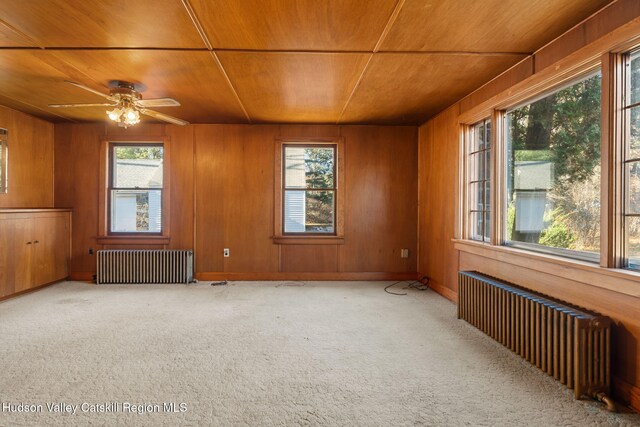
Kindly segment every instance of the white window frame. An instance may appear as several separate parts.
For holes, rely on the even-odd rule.
[[[335,236],[337,232],[336,222],[337,218],[338,195],[337,188],[337,154],[338,148],[336,143],[313,143],[286,143],[282,145],[282,216],[282,236],[294,236],[298,235],[305,236]],[[333,168],[332,175],[333,187],[329,188],[312,188],[305,186],[304,188],[287,186],[286,161],[286,150],[293,147],[298,148],[318,148],[331,149],[333,154]],[[286,228],[287,221],[286,216],[286,207],[287,192],[298,192],[305,195],[302,201],[306,200],[306,193],[314,191],[328,191],[332,193],[333,197],[333,210],[332,215],[333,217],[332,232],[296,231],[287,231]]]
[[[164,177],[165,173],[164,152],[164,144],[161,142],[147,142],[143,143],[129,142],[111,142],[109,145],[109,166],[108,189],[107,193],[108,231],[108,235],[128,235],[161,236],[163,233],[163,219],[165,214],[164,210]],[[131,188],[117,187],[114,184],[116,172],[115,150],[119,147],[141,148],[150,147],[160,147],[163,151],[163,160],[162,164],[163,170],[163,182],[162,187],[158,188],[140,187]],[[160,191],[160,222],[158,231],[119,231],[113,229],[114,215],[113,206],[114,208],[113,194],[116,190],[136,192],[137,191],[141,192]]]

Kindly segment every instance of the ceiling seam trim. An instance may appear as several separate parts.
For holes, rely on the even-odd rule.
[[[19,35],[25,38],[31,42],[40,49],[44,49],[44,46],[37,42],[38,41],[27,34],[14,27],[5,21],[4,20],[0,20],[0,24],[4,26]]]
[[[603,11],[608,8],[613,7],[614,4],[618,3],[618,0],[613,0],[613,1],[597,10],[587,17],[562,33],[537,49],[530,55],[534,56],[547,47],[551,45],[559,39],[565,36],[569,33],[575,29],[579,27],[595,16]]]
[[[207,49],[212,50],[212,46],[208,38],[204,29],[198,19],[194,10],[190,4],[188,0],[181,0],[183,5],[187,12],[191,20],[197,31],[201,37]]]
[[[557,40],[565,36],[572,31],[585,23],[590,19],[604,10],[611,7],[620,0],[614,0],[578,23],[563,33],[539,48],[527,56],[482,85],[452,104],[450,105],[452,106],[459,103],[470,96],[479,91],[483,88],[518,66],[531,57],[532,63],[531,69],[533,74],[535,74],[536,66],[536,58],[538,53],[548,46],[552,45]],[[426,119],[420,126],[424,125],[430,120],[445,111],[450,106]]]
[[[18,104],[24,105],[32,108],[36,110],[40,111],[45,114],[55,116],[61,119],[77,123],[78,121],[74,119],[69,118],[56,113],[51,112],[35,105],[19,100],[3,94],[2,96],[6,99],[10,100]],[[15,108],[4,106],[7,108],[26,114],[30,114],[20,110],[15,110]],[[49,119],[45,119],[41,117],[36,117],[46,121],[50,121]]]
[[[151,51],[174,52],[208,52],[213,51],[217,52],[244,53],[273,54],[312,54],[325,55],[348,54],[371,54],[373,51],[363,50],[356,50],[352,51],[340,50],[307,50],[273,49],[268,50],[258,49],[246,49],[224,48],[209,49],[207,48],[181,48],[159,47],[84,47],[80,46],[76,47],[33,47],[6,46],[0,47],[0,51],[38,51],[42,50],[50,52],[83,51]],[[481,51],[448,51],[442,50],[438,51],[392,50],[375,51],[376,54],[381,55],[403,54],[410,55],[432,55],[455,56],[528,56],[533,55],[533,52]]]
[[[348,98],[347,99],[338,119],[335,124],[340,124],[346,110],[351,101],[354,96],[357,89],[360,85],[363,79],[367,69],[369,65],[373,58],[374,54],[372,52],[363,68],[361,73],[352,90]]]
[[[252,121],[251,118],[242,101],[237,91],[225,69],[222,63],[217,55],[215,51],[210,51],[210,53],[220,70],[238,102],[246,118],[251,125]]]
[[[90,81],[93,84],[102,89],[106,89],[103,84],[96,80],[90,75],[86,73],[72,63],[62,58],[54,52],[51,52],[51,55],[47,56],[50,58],[53,57],[59,63],[52,63],[51,59],[43,59],[42,61],[60,72],[69,78],[69,79],[76,80],[75,76],[73,76],[63,68],[61,68],[61,65],[68,67],[73,70],[77,73],[83,76],[82,82],[85,84]]]
[[[218,67],[229,87],[233,93],[243,112],[247,120],[251,125],[252,120],[228,74],[209,40],[204,29],[196,15],[195,11],[189,2],[189,0],[181,0],[189,16],[201,37],[214,61]]]
[[[379,51],[382,44],[386,38],[395,22],[403,7],[406,0],[398,0],[398,1],[387,22],[376,44],[373,49],[373,54]]]
[[[374,55],[379,49],[394,23],[402,8],[404,6],[405,0],[398,0],[380,36],[360,74],[360,75],[355,84],[344,105],[336,123],[339,125],[356,91],[360,85],[372,60]]]

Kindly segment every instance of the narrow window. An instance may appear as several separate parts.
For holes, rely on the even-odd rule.
[[[625,173],[624,188],[625,193],[623,213],[624,217],[624,239],[626,264],[628,268],[640,269],[640,51],[636,51],[627,55],[625,75],[625,88],[623,100],[624,105],[623,126],[625,139],[624,162]]]
[[[288,234],[335,234],[336,200],[336,144],[309,145],[285,144],[283,148],[283,220],[283,233]]]
[[[469,208],[470,238],[476,240],[490,242],[490,183],[491,161],[491,121],[487,119],[473,125],[470,129],[468,142],[469,178]]]
[[[163,163],[164,150],[162,144],[147,144],[143,145],[117,144],[113,143],[110,148],[109,213],[109,232],[114,233],[153,233],[160,234],[162,230]]]
[[[7,187],[8,149],[8,131],[5,129],[0,129],[0,193],[7,193]]]
[[[600,245],[600,149],[601,76],[598,72],[540,99],[508,112],[506,116],[507,177],[506,244],[591,261],[597,261]]]

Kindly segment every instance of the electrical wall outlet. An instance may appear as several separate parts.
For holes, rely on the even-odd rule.
[[[224,253],[224,257],[230,257],[230,249],[228,248],[224,248],[223,255]]]
[[[409,256],[409,249],[401,249],[401,258],[408,258]]]

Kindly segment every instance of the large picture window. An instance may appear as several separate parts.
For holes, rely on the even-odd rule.
[[[491,121],[486,119],[470,127],[467,150],[468,154],[469,170],[469,207],[470,235],[471,239],[490,242],[490,195],[491,157]]]
[[[284,234],[335,234],[336,202],[336,144],[309,145],[285,144],[283,148],[283,191],[283,219],[282,224]]]
[[[109,233],[137,233],[158,234],[162,233],[162,225],[163,171],[164,150],[162,144],[151,144],[137,145],[112,143],[109,152],[110,174],[108,194],[109,198]]]
[[[625,190],[623,211],[624,221],[624,239],[626,266],[630,268],[640,269],[640,51],[636,51],[626,56],[625,91],[623,99],[624,138],[625,142],[624,161]]]
[[[520,107],[508,111],[506,115],[506,173],[507,195],[505,240],[507,244],[556,253],[597,262],[600,245],[600,158],[601,74],[597,73]]]

